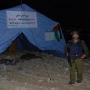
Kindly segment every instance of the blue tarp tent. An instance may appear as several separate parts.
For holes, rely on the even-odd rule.
[[[0,13],[0,53],[4,52],[10,45],[12,42],[13,41],[15,40],[16,41],[18,45],[18,49],[24,50],[27,49],[25,50],[41,51],[52,54],[58,56],[64,57],[64,49],[66,42],[65,44],[65,40],[61,29],[60,30],[60,38],[61,36],[59,43],[56,39],[54,40],[48,40],[50,41],[45,40],[45,33],[48,32],[53,32],[52,28],[56,25],[59,24],[59,23],[52,20],[41,14],[28,6],[24,4],[22,4],[22,5],[11,8],[5,10],[1,10]],[[15,28],[8,28],[7,23],[7,11],[16,11],[20,12],[18,11],[29,12],[36,12],[37,22],[37,28],[24,28],[26,27],[22,28],[24,27],[20,28],[21,27],[17,28],[19,27]]]

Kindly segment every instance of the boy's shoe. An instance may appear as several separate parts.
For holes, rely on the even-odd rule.
[[[70,81],[68,84],[71,85],[75,84],[75,83]]]
[[[78,80],[75,82],[80,83],[82,82],[82,80]]]

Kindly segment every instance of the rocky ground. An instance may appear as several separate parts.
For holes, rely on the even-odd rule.
[[[38,58],[34,59],[26,60],[23,62],[18,63],[17,65],[12,65],[14,66],[10,65],[6,66],[7,70],[5,71],[0,71],[0,90],[90,90],[90,59],[88,58],[84,60],[84,73],[83,75],[84,79],[82,83],[81,84],[77,84],[77,83],[71,86],[72,85],[68,85],[69,79],[69,66],[66,60],[62,58],[42,53],[35,52],[31,52],[29,53],[33,53],[37,55],[37,56],[41,56],[43,58]],[[22,55],[28,52],[29,51],[18,51],[17,56],[15,57],[19,58]],[[7,53],[2,53],[4,54],[0,55],[0,59],[7,57]]]

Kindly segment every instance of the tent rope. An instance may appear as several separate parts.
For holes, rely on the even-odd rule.
[[[41,59],[46,70],[48,76],[51,82],[51,80],[52,80],[49,73],[46,65],[44,61],[43,56]]]

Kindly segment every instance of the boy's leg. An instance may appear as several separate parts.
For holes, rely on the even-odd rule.
[[[77,73],[77,79],[80,81],[82,81],[83,77],[82,79],[83,69],[83,59],[78,59],[77,61],[76,59],[76,63]]]
[[[72,65],[72,68],[70,65],[70,82],[73,82],[74,84],[75,80],[75,61]]]

